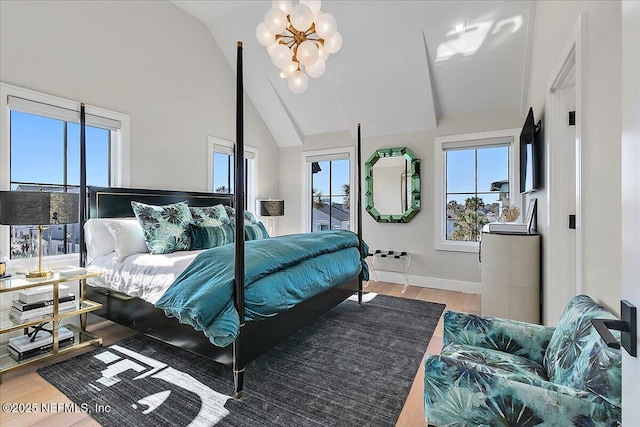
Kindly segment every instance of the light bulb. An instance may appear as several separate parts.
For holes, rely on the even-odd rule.
[[[292,53],[290,48],[283,44],[279,44],[274,47],[271,53],[271,58],[272,62],[276,67],[281,68],[290,62],[292,57]]]
[[[287,15],[281,9],[275,8],[271,8],[265,13],[264,20],[265,24],[269,31],[275,34],[279,34],[285,30],[288,24]]]
[[[290,11],[293,5],[292,6],[292,1],[284,0],[276,0],[272,1],[271,6],[273,8],[277,8],[283,11],[285,14],[289,14]]]
[[[299,67],[299,63],[295,61],[291,61],[281,69],[281,77],[283,78],[287,78],[292,74],[297,71]]]
[[[305,67],[305,69],[308,75],[313,78],[318,78],[322,76],[325,72],[326,70],[326,65],[325,61],[319,58],[314,64]]]
[[[325,40],[324,44],[324,48],[330,53],[332,54],[337,52],[341,49],[342,45],[342,38],[339,32],[337,32],[330,38]]]
[[[330,55],[330,54],[324,46],[320,45],[318,46],[319,58],[325,61],[325,63],[328,59]]]
[[[303,4],[299,4],[294,6],[291,10],[290,15],[290,19],[291,23],[296,30],[303,32],[307,31],[313,23],[314,16],[312,11],[307,5]]]
[[[275,38],[275,34],[269,31],[265,23],[261,22],[256,29],[256,37],[260,44],[264,46],[269,46],[274,43]]]
[[[316,20],[315,25],[315,31],[321,38],[326,39],[331,38],[337,31],[337,22],[334,16],[328,13],[321,13]]]
[[[319,56],[318,49],[314,41],[307,40],[298,46],[296,54],[297,58],[302,65],[311,65],[316,62]]]
[[[296,71],[289,76],[288,81],[288,85],[291,91],[299,94],[305,92],[308,86],[309,80],[307,75],[301,71]]]
[[[319,0],[300,0],[299,4],[304,4],[310,8],[315,18],[316,17],[320,14],[321,5],[321,1]]]
[[[268,46],[267,47],[268,54],[271,56],[273,49],[280,44],[278,40],[277,40]]]

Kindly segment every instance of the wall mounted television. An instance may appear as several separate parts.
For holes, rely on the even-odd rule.
[[[520,193],[529,193],[543,188],[543,147],[541,134],[542,122],[540,121],[536,124],[534,118],[533,109],[530,108],[520,135]]]

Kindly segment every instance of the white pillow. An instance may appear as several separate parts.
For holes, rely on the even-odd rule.
[[[91,218],[84,224],[85,240],[87,251],[87,261],[90,262],[94,259],[108,254],[115,251],[115,240],[108,228],[107,227],[107,223],[112,219],[104,218]]]
[[[145,240],[142,227],[138,221],[134,218],[133,220],[129,219],[113,219],[106,225],[115,240],[115,251],[118,258],[120,260],[128,256],[138,253],[147,253],[148,251]]]

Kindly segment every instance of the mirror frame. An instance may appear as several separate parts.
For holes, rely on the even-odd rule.
[[[365,164],[365,207],[367,212],[379,223],[407,223],[421,210],[420,185],[420,159],[411,150],[406,147],[396,147],[390,148],[379,149],[374,152]],[[373,167],[380,159],[388,157],[396,157],[403,156],[410,164],[411,179],[409,183],[411,186],[411,199],[409,204],[409,208],[399,215],[382,214],[374,207],[373,192]]]

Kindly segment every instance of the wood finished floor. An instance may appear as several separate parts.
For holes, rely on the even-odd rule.
[[[67,359],[95,348],[87,347],[55,358],[25,366],[24,368],[4,374],[0,386],[0,402],[5,403],[47,403],[68,404],[72,403],[69,399],[35,372],[38,368]],[[403,295],[401,285],[379,282],[370,282],[364,291],[412,299],[436,302],[446,304],[447,309],[479,314],[480,308],[480,295],[410,286]],[[81,412],[67,413],[63,412],[53,413],[7,413],[0,410],[0,423],[1,427],[24,426],[68,427],[73,426],[100,426],[86,414]],[[402,427],[425,427],[423,404],[423,363],[417,371],[412,387],[396,425]],[[103,337],[103,344],[108,345],[135,333],[129,329],[108,321],[99,321],[88,326],[89,330]],[[440,320],[425,354],[438,354],[442,346],[442,320]]]

